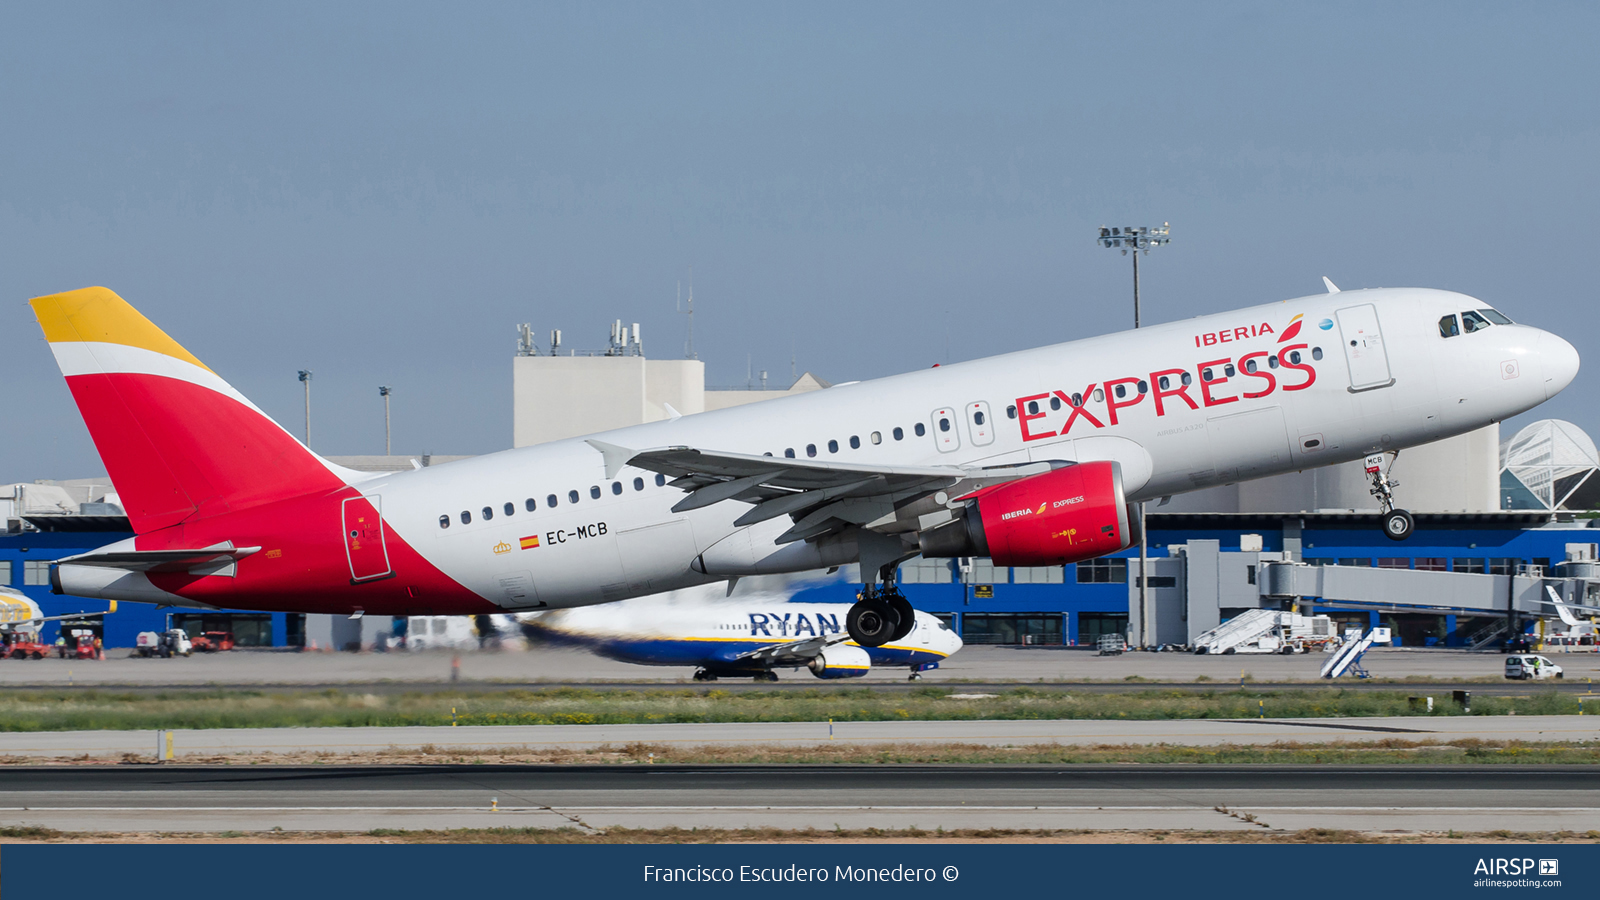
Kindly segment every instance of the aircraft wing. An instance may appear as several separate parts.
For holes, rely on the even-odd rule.
[[[782,643],[756,649],[736,656],[734,660],[782,664],[790,662],[805,662],[815,657],[829,646],[849,640],[848,634],[841,633],[827,636],[816,637]]]
[[[752,504],[734,523],[741,528],[787,514],[796,522],[780,539],[779,543],[808,539],[853,524],[884,532],[916,531],[948,521],[947,501],[989,485],[1045,472],[1058,465],[1046,462],[981,468],[949,466],[885,466],[741,454],[682,446],[636,451],[591,439],[588,443],[604,455],[609,478],[626,465],[671,476],[673,485],[689,493],[672,508],[678,513],[730,500]],[[946,499],[900,514],[908,505],[944,490]]]

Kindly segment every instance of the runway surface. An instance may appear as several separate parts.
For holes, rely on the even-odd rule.
[[[371,753],[390,749],[415,750],[427,746],[469,749],[585,749],[632,744],[752,746],[804,746],[830,743],[947,743],[984,745],[1069,744],[1171,744],[1193,746],[1295,742],[1482,739],[1542,741],[1600,741],[1600,716],[1411,716],[1291,719],[871,721],[867,722],[721,723],[514,726],[218,729],[174,732],[174,753],[178,758],[257,753]],[[114,760],[124,753],[153,758],[157,741],[155,731],[0,732],[0,755],[39,758],[93,757]]]
[[[447,652],[321,653],[280,650],[244,650],[174,659],[129,659],[126,650],[112,650],[107,660],[0,660],[0,684],[7,687],[170,686],[312,687],[337,685],[389,690],[430,689],[450,684],[454,655]],[[1256,683],[1328,684],[1318,679],[1323,654],[1202,656],[1180,653],[1132,653],[1103,657],[1088,649],[1008,646],[966,646],[918,684],[1087,683],[1127,685],[1127,679],[1219,685],[1237,684],[1242,676]],[[641,666],[604,659],[582,651],[549,648],[521,651],[460,653],[459,678],[489,687],[546,686],[579,683],[630,685],[691,685],[692,668]],[[1365,657],[1364,666],[1379,679],[1428,678],[1532,689],[1531,684],[1509,684],[1503,680],[1504,656],[1443,649],[1376,648]],[[1600,653],[1545,654],[1568,670],[1561,687],[1600,678]],[[844,686],[897,688],[908,683],[905,669],[875,669],[862,679],[852,679]],[[779,686],[831,687],[803,670],[781,670]],[[729,679],[716,684],[734,688],[751,682]]]
[[[183,767],[0,768],[0,823],[84,831],[350,830],[485,827],[658,827],[1175,829],[1219,830],[1328,828],[1413,831],[1582,831],[1600,828],[1600,772],[1591,767],[1255,766],[895,766],[632,766]]]

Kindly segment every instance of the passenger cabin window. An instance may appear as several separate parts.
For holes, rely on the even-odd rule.
[[[1093,393],[1094,400],[1097,402],[1104,402],[1104,393],[1102,389],[1096,388]]]
[[[1115,394],[1120,399],[1125,398],[1127,394],[1126,385],[1122,384],[1118,384],[1115,388]]]
[[[829,453],[837,453],[839,448],[837,440],[830,439],[827,445]]]
[[[1181,381],[1183,385],[1190,385],[1192,382],[1192,376],[1186,371],[1181,374]]]
[[[554,494],[547,495],[547,507],[555,508],[558,504],[558,497]]]
[[[1039,415],[1039,407],[1037,401],[1030,401],[1028,404],[1028,411],[1029,415]]]
[[[1008,405],[1006,412],[1009,419],[1015,419],[1017,415],[1016,405]]]
[[[643,479],[640,477],[633,478],[633,486],[636,491],[642,491],[645,487]]]
[[[621,495],[623,492],[623,488],[621,482],[613,482],[611,485],[611,490],[614,495]]]
[[[525,500],[525,509],[530,512],[535,511],[537,507],[535,499],[530,497]]]
[[[494,514],[492,507],[485,506],[481,511],[482,517],[485,521],[492,520]]]
[[[1076,392],[1071,396],[1071,402],[1074,407],[1081,407],[1083,403],[1082,393]]]
[[[806,449],[808,457],[815,457],[817,454],[817,449],[815,444],[807,444]]]
[[[950,420],[946,417],[940,417],[939,422],[939,428],[941,432],[946,432],[950,431]]]
[[[1279,358],[1275,355],[1269,355],[1268,360],[1268,364],[1269,368],[1276,369],[1279,365]]]
[[[1294,350],[1287,355],[1290,362],[1298,365],[1301,361],[1301,356],[1300,351]]]
[[[981,411],[976,411],[973,415],[974,424],[983,425],[985,422],[985,414]]]
[[[795,458],[796,456],[795,452],[793,448],[785,448],[785,458]]]
[[[470,511],[463,510],[459,516],[460,520],[463,525],[470,524],[472,517]]]
[[[852,435],[849,440],[851,449],[860,449],[861,445],[860,436]]]
[[[591,486],[589,493],[592,499],[599,499],[601,495],[601,488],[597,485]]]
[[[1052,396],[1049,401],[1052,411],[1061,409],[1061,402],[1059,397]]]
[[[657,474],[655,477],[655,483],[658,487],[665,485],[666,481],[665,475],[661,474]]]
[[[1460,327],[1456,316],[1452,314],[1442,317],[1439,321],[1439,332],[1441,337],[1446,338],[1457,336],[1460,334]]]
[[[1323,350],[1319,347],[1312,348],[1312,356],[1314,360],[1321,360],[1323,357]]]
[[[904,435],[903,429],[900,427],[895,427],[892,432],[893,440],[899,441],[903,439]]]
[[[1469,334],[1486,328],[1491,327],[1491,323],[1476,311],[1464,311],[1461,315],[1464,331]]]
[[[874,445],[879,445],[882,441],[882,437],[881,432],[873,431],[870,436],[871,443]]]
[[[917,423],[914,427],[915,434],[920,437],[926,435],[926,427],[921,423]]]
[[[580,496],[578,490],[570,490],[568,496],[569,502],[575,504],[580,501]]]
[[[515,505],[511,502],[507,502],[503,504],[503,511],[506,516],[512,516],[515,511]]]
[[[442,529],[447,529],[450,525],[450,517],[447,515],[441,515],[439,519],[439,524]]]

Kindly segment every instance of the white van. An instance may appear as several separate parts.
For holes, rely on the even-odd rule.
[[[1520,654],[1506,657],[1505,678],[1518,680],[1562,678],[1564,673],[1562,668],[1543,656]]]

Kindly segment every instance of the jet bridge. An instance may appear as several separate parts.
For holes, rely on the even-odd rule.
[[[1130,641],[1136,645],[1198,645],[1199,638],[1251,609],[1296,611],[1306,600],[1320,609],[1403,614],[1409,613],[1485,617],[1491,620],[1468,638],[1468,645],[1478,649],[1492,645],[1509,633],[1519,632],[1529,618],[1554,618],[1558,613],[1544,591],[1548,585],[1581,617],[1600,612],[1600,547],[1593,543],[1569,544],[1567,559],[1547,573],[1541,566],[1526,565],[1511,575],[1347,566],[1311,565],[1291,559],[1292,553],[1260,551],[1260,543],[1240,551],[1222,551],[1217,540],[1192,540],[1168,546],[1169,557],[1149,559],[1148,611],[1149,640],[1141,639],[1137,559],[1129,562],[1128,597]]]

